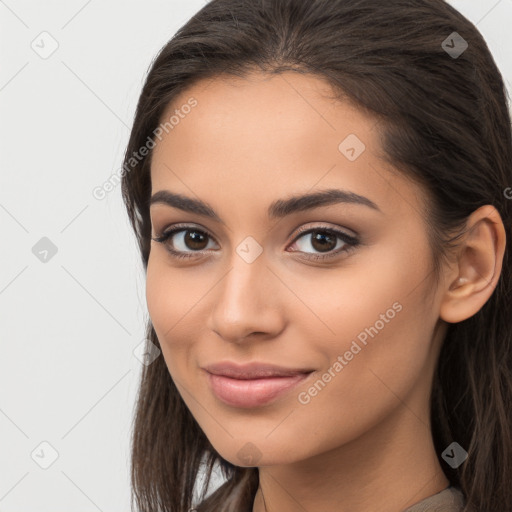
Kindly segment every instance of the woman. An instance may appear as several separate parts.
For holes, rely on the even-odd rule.
[[[124,161],[123,196],[140,248],[146,276],[148,351],[154,344],[163,354],[143,369],[133,433],[132,482],[137,510],[283,512],[299,510],[331,512],[512,511],[512,412],[511,252],[505,241],[511,237],[512,140],[506,94],[501,75],[479,31],[457,11],[441,0],[256,0],[213,0],[185,24],[155,58],[142,91]],[[205,494],[213,468],[218,464],[226,481],[210,495]],[[197,500],[197,478],[204,471],[207,479]]]

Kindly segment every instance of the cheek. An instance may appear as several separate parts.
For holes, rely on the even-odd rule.
[[[177,272],[173,272],[163,261],[161,257],[150,256],[148,263],[146,278],[146,300],[148,312],[153,326],[161,346],[162,353],[170,372],[174,375],[176,370],[175,366],[179,364],[180,359],[179,354],[187,345],[183,342],[183,332],[187,317],[186,315],[188,308],[187,287],[181,283]]]
[[[163,356],[171,374],[183,380],[192,368],[194,351],[196,351],[202,335],[202,326],[206,317],[209,304],[207,294],[215,284],[215,276],[208,275],[193,268],[175,268],[171,266],[163,255],[156,251],[149,258],[146,276],[146,302],[149,315],[160,344]]]
[[[402,252],[396,250],[388,258],[384,252],[376,264],[360,263],[333,281],[319,281],[321,292],[308,293],[309,304],[331,331],[331,335],[320,339],[315,329],[319,323],[303,321],[301,330],[305,339],[319,340],[314,351],[323,353],[324,365],[321,380],[315,389],[306,390],[305,402],[310,398],[311,407],[326,408],[333,402],[339,404],[339,410],[358,411],[357,418],[370,420],[370,410],[376,414],[397,401],[396,395],[404,397],[423,374],[431,349],[431,330],[436,320],[433,309],[427,299],[427,262],[412,258],[407,249]]]
[[[148,263],[146,279],[146,300],[149,314],[156,331],[165,334],[164,339],[171,338],[175,331],[182,328],[181,322],[186,324],[188,317],[195,314],[195,305],[199,303],[207,288],[206,286],[199,286],[192,274],[188,271],[174,268],[167,263],[165,257],[161,255],[159,250],[151,253]]]
[[[428,325],[417,320],[421,315],[419,295],[402,296],[400,301],[392,300],[398,296],[392,289],[384,288],[367,299],[362,310],[359,302],[351,302],[341,298],[343,307],[327,321],[339,335],[336,342],[317,346],[315,351],[323,353],[325,363],[309,386],[298,389],[294,398],[297,405],[293,425],[288,425],[288,435],[305,439],[304,449],[312,453],[327,450],[350,441],[379,423],[394,410],[409,401],[412,391],[422,380],[430,350]],[[308,339],[315,339],[311,332]],[[325,418],[320,423],[317,418]]]
[[[175,308],[170,307],[174,300],[175,288],[170,286],[170,283],[166,273],[157,259],[151,254],[148,263],[146,278],[146,301],[149,315],[156,332],[158,333],[171,326],[171,317],[174,316]],[[163,339],[158,338],[162,344]]]
[[[283,280],[298,292],[299,302],[290,294],[287,313],[301,329],[303,340],[319,340],[317,348],[331,357],[350,349],[351,342],[357,339],[363,347],[373,339],[387,339],[386,347],[393,351],[400,346],[405,349],[402,339],[406,338],[404,329],[414,331],[425,307],[421,283],[427,275],[427,263],[411,257],[409,249],[390,244],[379,251],[367,251],[338,269],[330,269],[326,272],[314,271],[314,279],[311,273],[298,273],[291,267],[288,274],[283,274]],[[407,345],[411,345],[413,341],[409,336]]]

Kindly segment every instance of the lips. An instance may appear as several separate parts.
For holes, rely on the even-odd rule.
[[[205,366],[203,370],[207,373],[208,383],[213,393],[219,400],[228,405],[241,408],[253,408],[267,404],[281,396],[306,379],[314,371],[306,368],[286,368],[264,363],[252,363],[244,365],[239,365],[227,362]]]
[[[255,362],[243,365],[239,365],[229,362],[224,362],[205,366],[204,369],[208,372],[214,375],[218,375],[228,377],[235,379],[244,380],[274,377],[289,377],[310,372],[314,370],[306,368],[292,369],[278,366],[271,364]]]

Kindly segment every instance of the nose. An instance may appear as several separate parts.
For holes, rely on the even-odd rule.
[[[246,262],[235,253],[229,270],[214,288],[211,295],[214,304],[207,321],[207,327],[226,341],[237,343],[243,342],[250,334],[258,334],[259,339],[276,337],[285,327],[284,308],[281,300],[286,300],[286,288],[269,268],[263,254],[251,263]]]

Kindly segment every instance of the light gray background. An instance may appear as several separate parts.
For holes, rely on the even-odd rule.
[[[94,199],[91,191],[119,170],[137,100],[147,69],[158,51],[187,19],[206,3],[202,0],[108,0],[38,1],[0,0],[1,63],[0,68],[0,225],[1,229],[0,300],[0,512],[71,510],[75,511],[129,511],[129,440],[135,395],[142,365],[133,352],[143,340],[146,315],[144,276],[137,248],[121,201],[119,185],[103,200]],[[512,94],[512,0],[454,0],[449,2],[475,23],[486,39]],[[33,247],[45,236],[57,247],[57,253],[43,262],[33,253]],[[49,443],[59,456],[46,470],[39,465],[52,463],[52,449],[42,442]],[[59,47],[47,59],[39,56],[52,49],[52,44]]]

